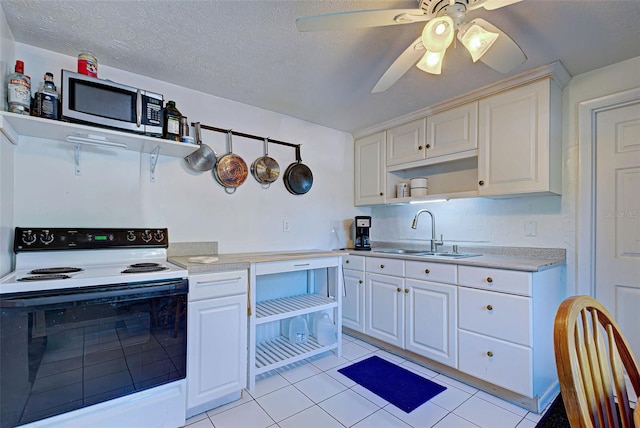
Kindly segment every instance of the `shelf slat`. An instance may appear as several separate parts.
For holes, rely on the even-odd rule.
[[[287,338],[281,336],[261,343],[257,344],[256,349],[256,374],[260,374],[271,370],[275,368],[284,366],[336,348],[338,343],[325,346],[319,344],[316,339],[312,337],[304,344],[291,344]]]
[[[265,323],[293,317],[304,314],[333,308],[337,306],[337,301],[318,294],[306,294],[301,295],[277,299],[256,303],[256,324],[261,324]]]

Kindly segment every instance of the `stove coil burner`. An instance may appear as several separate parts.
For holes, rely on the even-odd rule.
[[[127,269],[123,270],[122,273],[143,273],[163,271],[168,269],[168,267],[163,266],[158,263],[134,263],[136,264],[129,265]]]
[[[60,274],[45,274],[43,275],[37,275],[24,277],[17,280],[18,281],[40,281],[51,280],[68,279],[72,278],[68,275]]]
[[[28,273],[35,275],[44,274],[58,274],[75,273],[83,271],[83,269],[74,267],[52,267],[50,268],[41,268],[32,270]]]

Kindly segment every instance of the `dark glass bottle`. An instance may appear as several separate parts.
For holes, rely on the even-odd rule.
[[[163,114],[163,138],[174,141],[180,142],[180,119],[182,116],[180,112],[175,105],[175,101],[168,101],[164,109]]]

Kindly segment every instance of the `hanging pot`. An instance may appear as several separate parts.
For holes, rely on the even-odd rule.
[[[296,162],[289,165],[285,171],[283,178],[286,189],[291,193],[295,195],[299,195],[307,193],[311,189],[313,182],[313,176],[311,170],[307,166],[302,163],[300,153],[300,147],[299,144],[296,148]]]
[[[215,166],[213,169],[215,178],[221,185],[225,187],[225,191],[230,194],[234,193],[237,188],[245,181],[248,175],[248,169],[244,160],[239,156],[232,153],[232,132],[230,129],[227,135],[228,153],[218,158]]]
[[[196,122],[194,125],[196,143],[200,146],[197,150],[185,157],[187,163],[194,171],[207,171],[212,169],[216,163],[216,154],[208,145],[202,144],[201,131],[200,123]]]
[[[261,184],[263,188],[267,188],[279,177],[280,171],[279,165],[277,161],[269,156],[268,155],[268,138],[264,138],[264,155],[256,159],[251,166],[251,172],[255,179]]]

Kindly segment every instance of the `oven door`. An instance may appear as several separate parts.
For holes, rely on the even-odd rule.
[[[187,341],[186,322],[188,283],[186,279],[176,279],[46,291],[35,291],[0,295],[0,420],[0,427],[11,427],[35,421],[81,408],[185,378]]]

